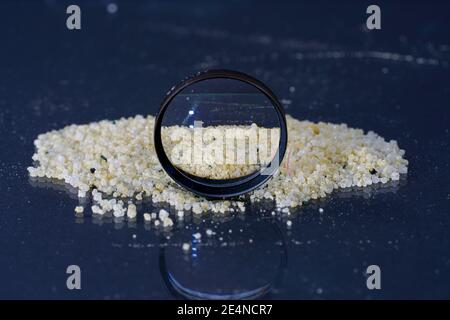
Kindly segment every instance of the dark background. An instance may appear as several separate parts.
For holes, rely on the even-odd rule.
[[[365,30],[366,10],[371,1],[275,1],[271,3],[256,1],[115,1],[119,10],[112,15],[106,11],[107,1],[50,1],[1,1],[0,10],[0,298],[175,298],[163,280],[167,270],[192,290],[216,293],[233,291],[240,292],[269,283],[273,285],[265,298],[285,299],[360,298],[450,298],[449,114],[450,100],[450,5],[444,1],[392,1],[381,3],[382,31]],[[206,68],[229,68],[249,73],[267,83],[277,94],[289,113],[300,119],[335,122],[374,131],[386,138],[397,140],[410,162],[408,175],[398,183],[358,190],[339,191],[327,198],[307,205],[298,210],[291,230],[286,229],[284,220],[259,215],[257,205],[247,215],[219,225],[230,245],[225,247],[213,242],[199,251],[199,257],[184,258],[179,244],[190,240],[191,233],[214,223],[208,218],[202,223],[192,221],[174,231],[171,240],[153,230],[145,230],[140,217],[136,225],[75,218],[73,208],[79,202],[64,189],[29,181],[26,168],[32,164],[33,141],[38,134],[73,123],[78,124],[139,114],[155,114],[166,91],[183,77]],[[65,25],[67,4],[79,4],[82,12],[82,30],[69,32]],[[66,290],[66,267],[72,264],[80,265],[82,272],[82,291]],[[382,290],[370,292],[366,287],[365,269],[372,264],[380,265]],[[166,265],[161,264],[161,256],[166,256]],[[288,259],[280,265],[280,256]]]

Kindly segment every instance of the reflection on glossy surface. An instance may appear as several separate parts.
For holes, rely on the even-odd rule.
[[[384,184],[379,183],[370,185],[365,187],[354,187],[335,190],[331,195],[324,199],[320,199],[316,200],[312,199],[307,203],[305,205],[307,206],[314,203],[321,202],[332,196],[340,198],[345,198],[360,197],[368,199],[378,194],[389,193],[396,193],[400,187],[406,185],[408,177],[406,176],[401,176],[400,180],[396,181],[390,181]],[[35,188],[40,188],[63,192],[72,199],[79,200],[81,204],[89,202],[89,198],[78,198],[77,194],[77,190],[70,185],[60,180],[54,179],[28,177],[29,185]],[[258,204],[259,208],[266,210],[273,210],[273,205],[269,202],[263,202]],[[162,203],[151,204],[157,208],[163,208],[167,206],[166,204]],[[220,217],[220,215],[215,214],[211,217],[214,219],[227,219],[227,215]],[[142,201],[136,201],[139,205],[139,202],[147,202],[151,199],[145,199]],[[103,216],[97,216],[100,218]],[[108,217],[107,213],[105,216]]]
[[[77,189],[68,184],[63,181],[55,179],[43,178],[32,177],[28,177],[28,181],[30,185],[35,188],[40,188],[47,189],[60,192],[63,192],[72,199],[82,200],[87,198],[78,198],[78,193]]]
[[[251,205],[246,213],[235,214],[185,215],[183,219],[179,219],[171,230],[166,230],[144,222],[139,214],[137,219],[114,218],[109,214],[91,216],[89,208],[83,216],[75,215],[75,224],[83,224],[87,222],[115,231],[129,230],[140,237],[127,244],[114,243],[113,247],[119,250],[124,250],[124,246],[145,252],[154,248],[158,249],[159,271],[164,283],[171,296],[178,299],[247,299],[270,298],[276,293],[283,292],[285,283],[284,275],[288,266],[288,245],[298,247],[306,256],[293,258],[306,262],[310,259],[309,247],[314,245],[313,238],[285,227],[286,218],[292,220],[295,228],[312,228],[316,232],[315,236],[328,236],[329,228],[320,227],[322,220],[340,221],[337,209],[326,210],[324,214],[318,214],[318,209],[331,199],[322,199],[309,202],[288,216],[280,212],[273,216],[269,213],[274,209],[270,201]],[[396,193],[401,185],[406,183],[405,179],[387,184],[378,184],[363,188],[344,189],[333,193],[330,197],[336,199],[348,199],[353,202],[359,198],[368,200],[379,194]],[[34,187],[50,188],[73,195],[77,194],[70,186],[45,179],[34,179],[29,182]],[[302,265],[297,263],[295,267],[296,276],[305,277],[303,281],[312,281],[303,275]],[[138,205],[140,211],[149,209],[152,205],[144,201]],[[184,252],[181,247],[185,242],[190,244],[190,252]],[[199,232],[203,235],[199,241],[193,235]],[[300,286],[297,290],[310,290]],[[210,229],[210,237],[205,231]],[[319,292],[324,289],[316,288]],[[149,232],[152,236],[146,237]]]
[[[214,230],[215,235],[200,241],[191,237],[190,243],[191,249],[189,253],[181,251],[179,247],[172,246],[162,247],[160,253],[160,271],[168,289],[176,298],[199,299],[252,299],[265,298],[273,288],[279,285],[287,264],[287,253],[284,235],[275,222],[252,215],[248,220],[236,219],[232,222],[217,226]],[[189,232],[182,229],[167,242],[177,242],[190,236]]]
[[[390,181],[384,184],[378,183],[380,184],[374,184],[364,187],[353,187],[341,189],[333,193],[336,197],[340,198],[344,198],[361,197],[365,199],[368,199],[378,194],[391,193],[395,194],[402,186],[406,185],[407,181],[407,175],[402,175],[400,179],[395,181]]]

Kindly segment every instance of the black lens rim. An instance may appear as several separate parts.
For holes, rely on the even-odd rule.
[[[221,70],[208,70],[198,73],[191,77],[185,79],[175,86],[171,88],[162,102],[154,123],[154,145],[158,159],[162,167],[171,178],[179,185],[196,194],[211,199],[223,199],[235,197],[244,194],[261,186],[267,182],[277,170],[283,159],[286,151],[287,143],[287,128],[284,108],[275,95],[264,83],[244,73],[236,71],[220,69]],[[239,178],[227,180],[220,180],[200,178],[196,179],[191,175],[177,168],[171,163],[164,150],[162,142],[161,133],[162,120],[167,109],[174,97],[188,86],[201,81],[222,78],[238,80],[254,86],[266,96],[271,102],[276,110],[280,126],[280,141],[278,149],[274,157],[269,165],[264,168],[272,170],[271,174],[262,175],[260,170],[246,176]],[[275,161],[278,157],[279,161]]]

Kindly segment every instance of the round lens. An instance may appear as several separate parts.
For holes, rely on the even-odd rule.
[[[156,150],[164,154],[163,166],[167,172],[167,167],[172,168],[190,182],[187,187],[193,190],[192,183],[214,188],[222,187],[239,185],[261,175],[271,175],[281,159],[279,152],[283,129],[285,132],[285,119],[278,102],[264,86],[250,77],[235,73],[214,73],[208,72],[184,82],[173,91],[163,104],[155,126],[155,139],[161,139],[161,150]]]

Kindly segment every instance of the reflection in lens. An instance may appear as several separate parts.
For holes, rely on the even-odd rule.
[[[196,177],[221,180],[239,178],[249,175],[265,167],[273,160],[278,149],[280,138],[280,126],[277,112],[268,97],[257,88],[245,82],[233,79],[219,78],[214,78],[194,83],[187,87],[174,97],[167,108],[162,121],[161,133],[164,151],[174,166]]]

